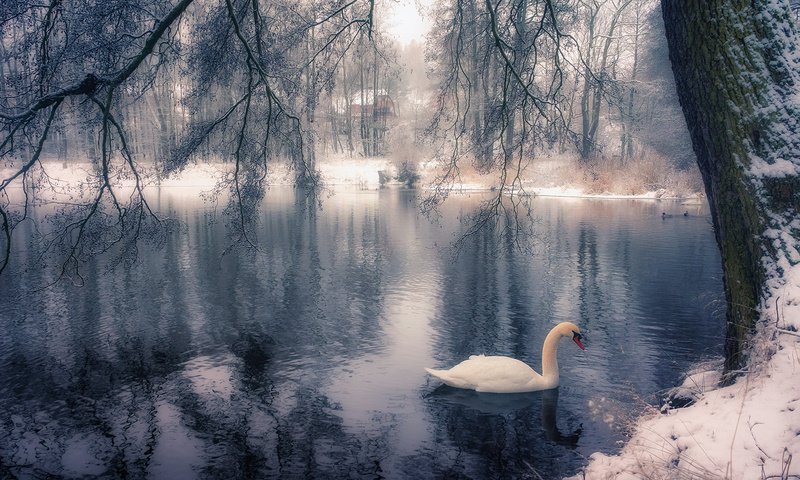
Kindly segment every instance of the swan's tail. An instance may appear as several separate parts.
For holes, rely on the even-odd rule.
[[[425,368],[426,372],[435,377],[442,379],[446,375],[446,371],[444,370],[437,370],[429,368]]]
[[[445,383],[452,386],[454,383],[454,381],[449,374],[449,370],[439,370],[428,368],[424,369],[431,375],[439,379]]]
[[[458,378],[453,376],[449,370],[437,370],[428,368],[424,368],[428,373],[442,381],[443,383],[452,387],[458,388],[475,389],[474,385],[470,384],[470,383]]]

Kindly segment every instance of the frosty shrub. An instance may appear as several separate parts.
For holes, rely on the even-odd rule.
[[[704,191],[699,173],[695,167],[684,169],[677,168],[667,157],[651,152],[646,152],[641,155],[621,163],[617,158],[601,157],[583,165],[578,164],[579,170],[583,171],[584,190],[591,193],[605,193],[623,195],[639,195],[656,191],[663,191],[670,196],[685,196]]]

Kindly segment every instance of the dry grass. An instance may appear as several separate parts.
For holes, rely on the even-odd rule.
[[[564,179],[574,182],[576,174],[581,174],[579,185],[588,193],[605,193],[621,195],[639,195],[649,192],[663,190],[677,196],[685,196],[702,191],[702,183],[699,173],[696,169],[682,170],[675,168],[666,157],[654,154],[650,154],[622,162],[616,159],[600,158],[584,163],[577,161],[572,161],[568,167],[571,172]]]
[[[586,163],[574,157],[553,155],[540,157],[530,160],[522,169],[520,176],[526,189],[559,187],[580,190],[586,194],[641,195],[659,190],[662,196],[671,196],[684,197],[703,192],[702,178],[696,168],[684,170],[676,168],[668,158],[655,154],[650,154],[621,162],[617,159],[599,158]],[[472,188],[485,188],[498,187],[498,173],[493,171],[486,173],[466,162],[461,162],[455,184],[467,185]],[[429,164],[420,169],[423,179],[423,184],[432,181],[441,170],[441,166]],[[508,173],[509,184],[517,173],[516,168],[512,167]]]

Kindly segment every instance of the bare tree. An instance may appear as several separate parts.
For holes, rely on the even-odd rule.
[[[584,45],[584,53],[581,60],[583,64],[583,88],[581,98],[581,111],[582,123],[580,153],[582,159],[587,160],[595,155],[597,148],[597,138],[602,106],[608,93],[609,85],[613,80],[611,73],[613,63],[609,55],[611,46],[616,39],[622,15],[633,0],[609,0],[603,1],[591,0],[581,3],[586,12],[587,24],[587,35]]]
[[[221,181],[218,191],[229,190],[234,243],[255,246],[252,227],[255,209],[261,199],[270,159],[282,152],[293,159],[299,181],[314,185],[317,179],[313,163],[314,117],[318,93],[331,81],[344,53],[363,31],[371,38],[374,12],[374,0],[337,1],[320,10],[317,4],[252,0],[181,0],[172,5],[154,1],[113,0],[74,4],[53,0],[45,4],[5,2],[0,10],[0,28],[12,35],[3,39],[2,63],[5,72],[0,110],[0,152],[12,174],[0,181],[1,274],[11,261],[12,238],[17,225],[29,219],[30,206],[47,202],[33,187],[50,179],[42,158],[60,120],[78,113],[86,119],[82,126],[87,132],[96,170],[81,186],[80,194],[58,205],[53,227],[43,238],[43,254],[58,254],[62,260],[57,278],[69,276],[80,280],[80,265],[86,256],[115,250],[122,259],[135,258],[140,240],[159,237],[167,225],[151,207],[143,190],[149,180],[130,140],[127,107],[143,96],[162,90],[173,96],[180,81],[182,107],[197,113],[179,138],[175,122],[160,118],[162,105],[176,99],[155,97],[159,143],[168,147],[160,152],[158,177],[183,168],[205,143],[233,158],[233,172]],[[116,183],[121,176],[134,179],[133,193],[123,192]],[[19,188],[24,198],[21,206],[11,202],[10,188]],[[177,66],[187,73],[182,79],[164,72]],[[305,98],[301,105],[291,104],[298,93]],[[304,61],[296,61],[298,48]]]
[[[642,38],[645,33],[645,20],[647,13],[647,6],[645,0],[634,0],[632,7],[633,11],[630,21],[630,36],[632,46],[630,74],[623,90],[624,99],[619,105],[622,128],[620,144],[620,158],[624,161],[633,157],[635,147],[634,138],[637,122],[636,102],[638,81],[641,58],[640,50],[642,45]],[[627,90],[627,95],[624,95],[624,90]]]
[[[557,2],[522,0],[507,3],[490,1],[455,0],[441,5],[437,14],[436,47],[432,55],[440,84],[435,115],[430,130],[433,137],[447,147],[439,158],[444,170],[434,183],[433,193],[423,201],[423,210],[430,211],[445,199],[455,183],[460,179],[463,166],[470,165],[480,173],[497,172],[496,195],[485,203],[474,219],[476,227],[499,226],[503,234],[517,236],[524,222],[497,222],[510,215],[522,219],[526,198],[522,175],[535,147],[535,139],[542,136],[553,122],[564,122],[558,100],[565,76],[564,65],[567,61],[564,43],[574,43],[573,39],[561,30],[561,17],[566,10]]]

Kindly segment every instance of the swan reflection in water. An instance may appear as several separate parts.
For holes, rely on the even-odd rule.
[[[442,384],[425,396],[434,397],[449,404],[463,406],[483,414],[496,415],[505,415],[527,409],[539,402],[541,403],[541,424],[545,439],[572,450],[576,448],[582,431],[582,426],[578,426],[575,430],[568,434],[564,434],[558,429],[557,420],[557,413],[559,388],[535,392],[503,394],[477,392],[473,390],[461,389]]]

